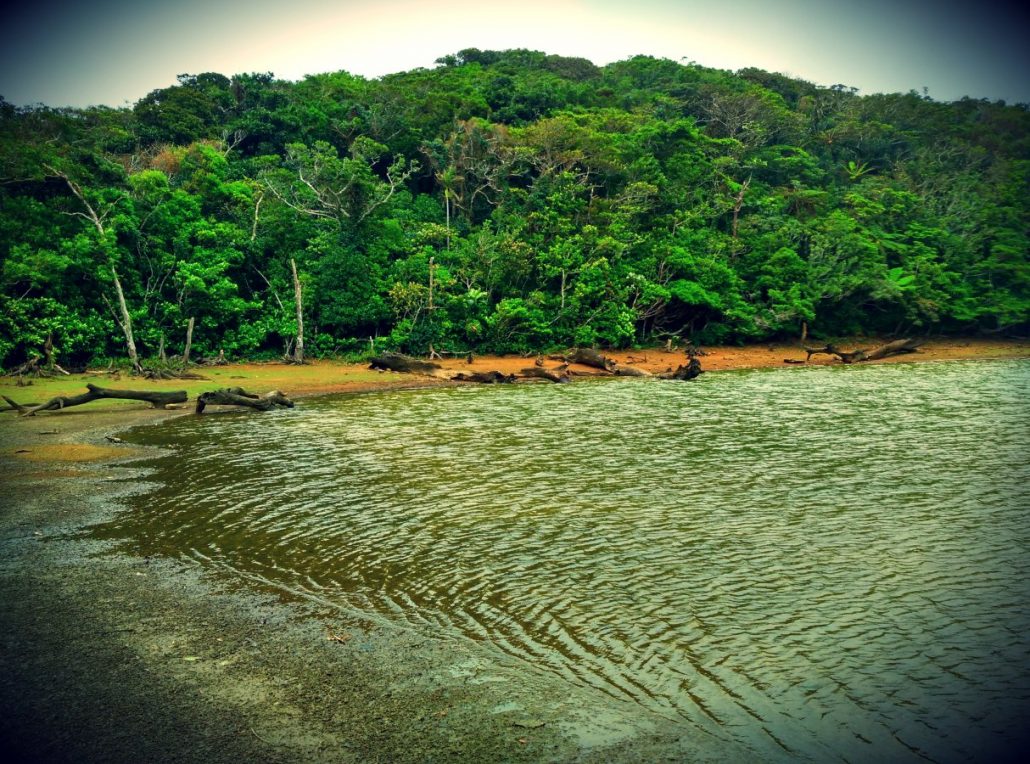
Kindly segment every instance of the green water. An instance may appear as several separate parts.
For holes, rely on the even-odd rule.
[[[567,385],[491,386],[324,398],[275,414],[186,417],[137,437],[171,446],[175,455],[154,461],[156,488],[95,533],[138,553],[179,557],[243,580],[499,649],[546,671],[743,746],[761,759],[962,761],[1004,755],[1022,742],[1030,704],[1030,405],[1030,362],[984,362],[708,374],[691,384],[633,380]]]

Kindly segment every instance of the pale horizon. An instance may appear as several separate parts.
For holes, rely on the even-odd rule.
[[[1029,103],[1028,58],[1023,41],[1026,15],[1003,4],[871,0],[860,7],[832,0],[741,0],[733,5],[687,0],[642,0],[630,8],[615,0],[527,0],[515,6],[457,0],[439,7],[416,0],[386,0],[376,3],[297,0],[288,7],[266,0],[256,0],[244,7],[224,0],[184,0],[178,4],[100,0],[89,5],[47,6],[3,12],[9,41],[0,53],[0,95],[19,107],[40,103],[53,107],[130,106],[153,90],[174,85],[178,74],[272,72],[278,79],[299,80],[306,76],[342,70],[368,78],[434,65],[435,59],[468,48],[493,49],[526,48],[552,54],[586,58],[601,66],[641,54],[733,71],[752,66],[826,86],[840,84],[858,88],[860,93],[924,91],[941,102],[968,97]]]

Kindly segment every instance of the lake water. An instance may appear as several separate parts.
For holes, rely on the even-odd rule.
[[[624,380],[572,384],[464,387],[317,399],[275,414],[184,417],[135,437],[174,448],[174,456],[154,461],[156,487],[95,533],[135,553],[183,558],[274,589],[493,646],[561,677],[735,743],[762,759],[960,761],[1006,754],[1026,738],[1030,692],[1030,362],[985,362],[798,369],[709,374],[692,383]]]

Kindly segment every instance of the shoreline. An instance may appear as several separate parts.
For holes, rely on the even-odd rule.
[[[151,452],[133,445],[107,442],[106,437],[192,411],[156,411],[137,404],[100,403],[30,418],[0,418],[2,493],[0,497],[0,629],[0,748],[19,760],[46,761],[442,761],[548,761],[745,760],[749,757],[683,723],[533,669],[484,644],[448,640],[424,631],[404,629],[312,601],[292,602],[248,584],[231,584],[216,574],[176,560],[141,559],[111,551],[107,543],[88,539],[81,529],[120,509],[119,500],[147,477],[129,462]],[[274,365],[242,384],[293,375],[297,386],[281,385],[291,398],[454,384],[385,372],[367,380],[363,367],[317,363],[303,369]],[[875,363],[1030,357],[1030,347],[1019,343],[956,342]],[[783,345],[713,350],[701,360],[707,371],[782,367]],[[477,358],[472,370],[525,368],[532,358]],[[646,354],[658,363],[681,362],[683,353],[632,351],[610,354],[621,362]],[[225,380],[270,367],[251,364],[223,368]],[[469,369],[464,359],[449,359],[444,368]],[[164,390],[183,385],[172,381],[142,384]],[[81,389],[81,377],[68,383]]]

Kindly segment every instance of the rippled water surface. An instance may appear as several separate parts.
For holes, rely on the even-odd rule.
[[[187,558],[244,578],[461,638],[483,641],[563,677],[744,746],[758,757],[819,760],[963,760],[1006,750],[1022,734],[1030,704],[1030,555],[1030,363],[998,362],[827,368],[704,375],[695,384],[629,380],[557,386],[490,386],[325,398],[276,414],[189,417],[136,437],[171,445],[176,455],[155,461],[158,487],[96,533],[138,552]]]

